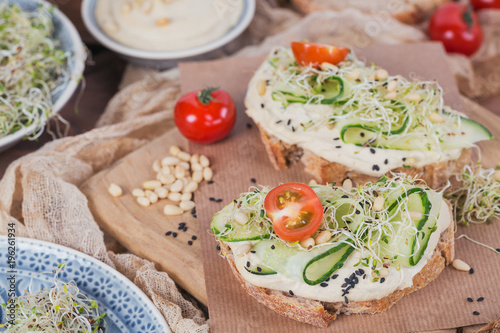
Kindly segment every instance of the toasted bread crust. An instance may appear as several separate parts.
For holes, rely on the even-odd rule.
[[[320,184],[335,182],[340,185],[347,177],[357,184],[363,184],[376,181],[379,177],[375,177],[353,171],[341,164],[334,162],[330,162],[311,152],[298,147],[294,145],[288,145],[265,131],[261,126],[258,126],[269,157],[274,167],[279,170],[286,168],[296,161],[301,160],[305,166],[305,171],[312,175]],[[471,158],[471,149],[464,149],[458,159],[434,163],[419,168],[415,167],[407,168],[402,167],[391,170],[393,172],[400,172],[425,181],[428,186],[435,189],[444,185],[453,174],[460,172],[466,164],[470,164]]]
[[[401,290],[397,290],[387,296],[377,300],[356,302],[351,300],[347,305],[345,302],[322,302],[294,295],[293,296],[286,292],[258,287],[253,285],[246,281],[236,268],[233,256],[229,247],[225,243],[220,242],[222,253],[225,255],[233,273],[247,293],[254,297],[258,301],[281,315],[294,319],[298,321],[321,327],[327,327],[330,322],[336,319],[337,314],[344,313],[360,313],[372,314],[386,311],[404,296],[424,287],[438,277],[444,268],[454,260],[454,224],[452,220],[450,225],[440,236],[439,242],[430,259],[422,269],[422,270],[413,277],[413,286]],[[449,208],[451,214],[451,205],[448,203]]]

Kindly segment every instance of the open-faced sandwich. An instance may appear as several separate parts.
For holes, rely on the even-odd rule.
[[[341,182],[347,177],[359,184],[374,180],[391,171],[401,171],[424,180],[432,188],[437,188],[470,162],[470,148],[478,141],[492,139],[491,134],[485,127],[443,104],[443,89],[434,81],[410,81],[401,76],[392,76],[382,68],[359,61],[348,49],[325,45],[294,42],[291,50],[279,47],[273,50],[250,81],[245,102],[248,114],[258,126],[271,160],[277,169],[285,168],[291,163],[300,160],[306,165],[306,170],[320,182]]]
[[[212,219],[211,230],[221,244],[222,252],[244,289],[260,302],[282,315],[317,326],[326,326],[341,313],[374,313],[386,311],[403,296],[423,287],[435,279],[454,256],[453,220],[449,204],[436,192],[409,178],[394,174],[393,178],[383,177],[376,182],[352,188],[347,183],[342,187],[327,185],[308,186],[300,183],[286,183],[274,188],[253,188],[222,209]]]

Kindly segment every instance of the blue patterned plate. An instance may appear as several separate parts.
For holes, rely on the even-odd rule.
[[[100,309],[106,313],[106,333],[133,333],[137,332],[160,333],[167,333],[171,332],[163,317],[146,295],[127,278],[107,265],[87,255],[69,248],[46,242],[32,239],[16,237],[16,291],[18,295],[32,282],[32,290],[36,291],[52,285],[53,275],[49,274],[38,274],[44,272],[49,272],[62,262],[67,262],[64,271],[60,273],[60,279],[66,282],[75,281],[80,290],[92,299],[96,299]],[[8,254],[7,236],[0,236],[0,298],[3,304],[8,298],[7,293],[9,286],[7,279],[10,275],[7,262]],[[1,322],[5,322],[5,313],[0,308]]]

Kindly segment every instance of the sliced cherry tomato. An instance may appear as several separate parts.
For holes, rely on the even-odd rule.
[[[265,199],[264,206],[268,215],[273,222],[273,227],[277,235],[282,239],[289,242],[302,241],[312,236],[318,229],[322,220],[323,214],[323,207],[316,193],[307,185],[300,183],[287,183],[276,187],[269,192]]]
[[[471,4],[477,12],[478,11],[484,9],[500,9],[500,0],[471,0],[470,2]]]
[[[349,48],[340,47],[324,44],[319,44],[304,42],[291,42],[291,48],[293,53],[298,63],[303,66],[314,65],[319,65],[324,62],[330,63],[336,65],[345,59],[349,52]]]
[[[441,41],[448,53],[460,53],[469,56],[476,52],[481,46],[483,38],[482,30],[478,22],[477,15],[473,12],[471,7],[458,3],[449,3],[440,7],[433,15],[430,21],[429,30],[431,40]]]
[[[190,92],[180,98],[175,107],[174,118],[176,124],[180,132],[188,139],[195,142],[205,144],[214,142],[222,139],[230,133],[236,121],[236,111],[234,102],[230,95],[224,90],[217,88],[207,88],[202,90]]]

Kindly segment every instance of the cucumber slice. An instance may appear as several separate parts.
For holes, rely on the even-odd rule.
[[[277,272],[268,267],[267,267],[263,265],[256,264],[249,262],[248,262],[247,266],[244,266],[245,270],[249,272],[250,273],[258,275],[270,275],[277,274]]]
[[[266,239],[270,237],[269,231],[264,231],[255,224],[250,221],[244,225],[238,224],[240,223],[230,221],[231,215],[234,209],[234,201],[232,203],[226,206],[220,211],[213,216],[211,224],[211,230],[213,234],[217,236],[217,238],[223,241],[230,242],[248,241]]]
[[[321,84],[317,85],[314,89],[315,92],[324,96],[324,100],[321,100],[321,104],[331,104],[337,100],[342,97],[344,90],[344,85],[343,80],[339,77],[333,76],[328,78]]]
[[[297,247],[288,246],[278,240],[269,239],[260,241],[253,246],[253,249],[264,265],[291,279],[313,285],[323,282],[336,270],[343,266],[344,262],[355,249],[349,245],[340,242],[306,251]]]
[[[372,146],[380,148],[384,148],[398,150],[429,150],[431,146],[429,140],[422,140],[421,135],[408,133],[404,138],[398,137],[386,137],[387,133],[380,134],[377,130],[371,127],[359,124],[347,124],[341,130],[341,137],[344,142],[354,144],[360,146]],[[461,117],[461,127],[456,131],[455,135],[447,135],[439,144],[441,150],[471,147],[473,143],[480,141],[493,139],[491,132],[482,125],[468,118]]]
[[[289,83],[277,82],[274,87],[274,91],[271,93],[273,100],[281,102],[286,106],[290,103],[299,103],[304,104],[308,102],[313,95],[322,95],[325,97],[319,104],[331,104],[341,97],[343,95],[344,87],[343,80],[339,77],[333,76],[324,80],[323,83],[315,85],[315,82],[311,82],[312,90],[310,91],[306,90],[301,87]]]

